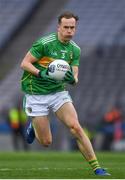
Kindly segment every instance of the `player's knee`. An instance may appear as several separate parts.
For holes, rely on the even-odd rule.
[[[81,126],[79,124],[75,124],[71,126],[70,129],[71,133],[75,136],[78,137],[81,133]]]

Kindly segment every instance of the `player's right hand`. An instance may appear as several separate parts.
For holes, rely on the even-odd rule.
[[[51,82],[56,84],[59,83],[59,82],[48,75],[48,69],[43,69],[45,70],[39,71],[38,77],[42,78],[40,79],[49,80]]]

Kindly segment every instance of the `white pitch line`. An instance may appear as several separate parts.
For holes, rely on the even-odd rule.
[[[69,167],[65,168],[61,168],[53,167],[55,168],[42,167],[44,168],[40,167],[38,168],[28,168],[30,169],[17,168],[13,169],[15,168],[1,168],[0,171],[13,171],[18,170],[16,171],[21,171],[24,170],[22,171],[30,170],[28,171],[33,170],[62,170],[60,169],[65,170],[80,170],[84,168],[73,168]],[[86,169],[88,169],[87,167]]]

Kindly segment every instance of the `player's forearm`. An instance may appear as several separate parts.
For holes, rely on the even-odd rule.
[[[78,77],[75,77],[74,75],[75,80],[75,84],[79,83],[78,82]]]
[[[72,66],[73,70],[75,80],[75,84],[79,83],[78,82],[78,67],[74,66],[73,67]]]
[[[38,60],[29,52],[28,52],[22,61],[20,66],[21,66],[22,69],[27,71],[31,73],[32,73],[32,74],[37,76],[39,72],[39,68],[38,70],[33,64],[34,63]]]
[[[27,71],[33,74],[34,75],[38,76],[39,72],[39,69],[38,69],[29,62],[23,62],[22,64],[21,62],[21,67],[22,69]]]

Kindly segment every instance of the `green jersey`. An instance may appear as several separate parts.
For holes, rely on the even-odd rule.
[[[58,37],[56,33],[52,33],[52,34],[43,37],[37,41],[33,44],[30,50],[30,52],[37,60],[33,65],[37,68],[42,71],[43,69],[48,68],[48,65],[53,61],[56,59],[61,59],[66,61],[72,66],[77,66],[79,65],[80,53],[80,49],[78,45],[73,41],[72,40],[67,43],[63,43],[58,40]],[[61,82],[61,81],[58,83],[53,83],[48,80],[48,81],[43,78],[41,80],[41,78],[34,75],[27,71],[24,71],[21,81],[22,90],[26,93],[29,94],[37,94],[41,95],[48,94],[65,90],[65,86],[66,84]]]

